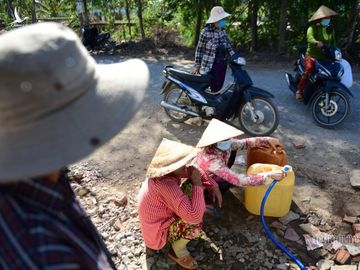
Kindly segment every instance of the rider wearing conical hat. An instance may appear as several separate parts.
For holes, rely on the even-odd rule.
[[[328,45],[335,46],[335,35],[333,27],[330,23],[331,19],[337,15],[337,13],[331,9],[323,5],[313,14],[309,21],[311,25],[307,30],[307,49],[305,57],[305,70],[297,87],[296,96],[296,100],[302,100],[304,91],[308,77],[313,72],[315,65],[315,59],[321,60],[327,57],[325,53],[322,49],[325,44]]]

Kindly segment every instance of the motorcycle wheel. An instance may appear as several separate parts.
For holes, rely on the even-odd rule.
[[[278,110],[276,106],[271,99],[263,97],[256,96],[251,99],[251,106],[247,103],[242,104],[239,111],[238,118],[241,129],[247,134],[251,136],[265,136],[269,135],[275,131],[279,123]],[[251,116],[253,111],[255,114],[255,119]]]
[[[102,42],[101,45],[101,50],[105,52],[113,52],[115,48],[115,42],[114,42],[110,40],[106,40]]]
[[[192,105],[192,102],[188,96],[185,91],[175,85],[172,85],[169,90],[165,95],[163,100],[171,104],[181,107],[187,107]],[[166,113],[173,121],[181,123],[185,121],[190,118],[190,116],[184,113],[178,112],[170,109],[164,108],[164,109]]]
[[[349,116],[351,109],[350,100],[349,95],[345,92],[339,89],[333,89],[329,94],[329,99],[330,105],[326,110],[325,105],[326,93],[321,92],[314,97],[311,107],[312,113],[313,118],[318,125],[322,127],[329,128],[334,127],[340,124]]]

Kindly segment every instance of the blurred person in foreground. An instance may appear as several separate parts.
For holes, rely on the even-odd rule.
[[[0,174],[0,269],[116,269],[110,254],[95,227],[80,205],[70,186],[65,166],[75,162],[91,153],[119,132],[132,117],[138,108],[148,84],[149,74],[146,66],[141,60],[130,60],[123,63],[98,66],[88,53],[75,33],[62,25],[54,23],[42,23],[28,26],[3,34],[0,39]]]

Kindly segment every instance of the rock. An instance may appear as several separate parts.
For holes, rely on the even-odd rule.
[[[343,209],[346,214],[352,216],[360,216],[360,209],[358,200],[347,200],[344,205],[344,207]]]
[[[115,205],[119,206],[123,206],[127,204],[128,202],[128,200],[125,194],[121,193],[119,194],[118,194],[114,197],[110,198],[111,201],[114,202]]]
[[[307,234],[302,235],[304,236],[308,252],[309,251],[315,250],[324,246],[323,245],[321,242]]]
[[[191,118],[184,122],[187,123],[185,124],[196,126],[202,126],[203,122],[204,122],[202,118],[200,117],[194,117],[192,118]]]
[[[335,263],[333,260],[321,260],[317,262],[316,265],[318,268],[318,270],[329,270],[333,265],[334,267]]]
[[[319,226],[321,223],[321,219],[315,212],[311,212],[310,214],[309,212],[308,218],[308,222],[315,226]]]
[[[280,264],[276,265],[276,269],[279,270],[287,270],[288,268],[288,266],[284,263],[282,264]]]
[[[89,193],[89,190],[84,188],[80,188],[77,192],[77,194],[81,197],[82,197]]]
[[[352,238],[352,243],[357,244],[359,247],[360,245],[360,233],[355,234]]]
[[[343,219],[343,221],[348,223],[353,224],[357,222],[358,218],[355,216],[351,216],[345,215]]]
[[[301,270],[299,266],[298,265],[294,263],[290,263],[288,269],[289,270]]]
[[[309,196],[307,197],[306,197],[300,200],[302,201],[300,202],[309,203],[311,202],[311,197]]]
[[[120,231],[124,228],[123,227],[122,222],[118,219],[117,219],[114,224],[113,227],[114,225],[115,230]]]
[[[299,227],[307,233],[314,237],[315,237],[321,233],[321,231],[316,227],[310,223],[305,223],[307,224],[300,224]]]
[[[346,249],[347,249],[351,256],[356,256],[360,254],[360,246],[350,245],[345,245]]]
[[[360,233],[360,224],[352,224],[352,228],[354,232],[354,234]]]
[[[333,266],[332,265],[331,270],[357,270],[357,266],[355,265],[344,265],[342,266]]]
[[[282,224],[286,225],[291,222],[300,218],[300,215],[297,214],[290,210],[288,214],[286,216],[282,217],[279,219]]]
[[[348,251],[344,249],[340,249],[336,254],[335,261],[338,263],[343,265],[344,264],[350,259],[350,255]]]
[[[338,251],[336,250],[339,250],[343,245],[343,244],[336,240],[325,246],[325,247],[329,252],[334,253]]]
[[[324,258],[328,253],[325,249],[321,248],[318,249],[310,251],[308,251],[309,256],[317,260],[321,259],[319,258]]]
[[[303,140],[297,140],[293,141],[293,147],[296,149],[300,149],[305,148],[305,141]]]
[[[269,227],[274,228],[281,230],[286,230],[287,227],[278,221],[276,221],[272,222],[269,226]]]
[[[263,266],[267,267],[266,268],[271,270],[273,268],[273,264],[268,261],[265,261],[263,264]]]
[[[297,241],[301,238],[300,237],[296,232],[295,230],[290,227],[286,230],[284,237],[285,239],[296,242]]]
[[[350,174],[350,181],[351,185],[355,188],[360,188],[360,170],[358,169],[354,170],[352,170]]]

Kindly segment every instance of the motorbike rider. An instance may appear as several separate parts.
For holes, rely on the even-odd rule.
[[[84,46],[89,47],[90,47],[91,50],[94,51],[99,33],[98,29],[94,26],[86,25],[85,27],[84,25],[83,38],[83,42]]]
[[[231,15],[224,11],[223,7],[219,6],[216,6],[212,8],[209,19],[207,20],[206,25],[203,29],[200,35],[195,54],[195,67],[193,71],[194,74],[211,74],[214,78],[211,83],[210,87],[212,92],[217,92],[222,88],[225,78],[227,66],[225,60],[226,53],[230,54],[231,56],[235,54],[224,27],[228,24],[226,18]]]
[[[296,95],[297,100],[303,100],[303,94],[309,75],[314,71],[315,65],[315,60],[323,60],[327,58],[326,53],[322,49],[325,44],[328,45],[335,46],[335,35],[334,31],[333,26],[330,22],[333,17],[337,15],[337,13],[326,6],[322,5],[314,14],[309,21],[312,25],[307,29],[307,49],[305,57],[305,69],[299,82],[297,86]]]

